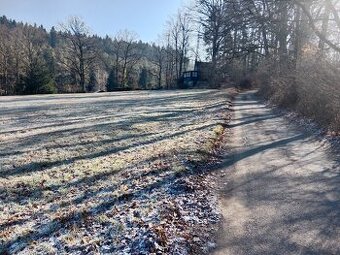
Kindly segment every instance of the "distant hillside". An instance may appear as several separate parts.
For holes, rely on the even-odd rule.
[[[0,20],[0,95],[25,94],[87,92],[102,90],[114,91],[119,90],[171,88],[176,86],[176,62],[176,51],[169,45],[165,47],[160,47],[154,44],[150,45],[139,40],[132,32],[122,31],[113,38],[107,36],[104,38],[89,34],[86,24],[77,17],[71,18],[57,30],[53,26],[49,32],[44,27],[15,21],[2,16]]]

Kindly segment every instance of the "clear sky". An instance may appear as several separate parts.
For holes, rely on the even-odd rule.
[[[161,34],[168,18],[176,12],[187,0],[0,0],[0,16],[5,15],[9,18],[38,25],[42,25],[49,30],[52,26],[56,26],[61,22],[66,21],[69,16],[80,16],[91,29],[92,33],[102,36],[109,35],[113,35],[120,30],[127,29],[136,32],[141,40],[148,42],[157,40],[158,34]]]

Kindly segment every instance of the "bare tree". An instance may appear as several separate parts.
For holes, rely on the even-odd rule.
[[[10,65],[11,63],[13,46],[11,44],[12,39],[8,29],[4,26],[0,24],[0,36],[3,40],[0,40],[0,95],[4,94],[8,94],[11,89],[10,83],[9,78],[10,80],[10,69],[12,68]]]
[[[140,61],[143,55],[142,49],[139,48],[137,42],[137,37],[136,33],[127,30],[119,31],[113,39],[112,52],[114,60],[114,66],[116,73],[116,79],[118,79],[118,83],[122,85],[123,87],[127,87],[129,79],[130,79],[132,72],[135,67]]]
[[[79,84],[84,93],[86,90],[86,79],[89,73],[91,66],[94,64],[98,57],[95,49],[89,37],[89,29],[84,22],[78,17],[70,17],[68,21],[60,25],[63,32],[62,36],[63,35],[67,43],[64,48],[60,57],[59,60],[71,73],[75,73],[77,76],[77,80],[79,80]]]
[[[175,69],[175,77],[177,81],[181,78],[182,74],[186,67],[187,59],[187,55],[189,47],[190,40],[191,26],[191,22],[190,17],[188,13],[179,11],[176,16],[173,17],[169,20],[167,29],[166,36],[168,55],[168,60],[174,60],[168,62],[169,65],[174,64],[174,66],[169,66],[169,70]]]
[[[168,30],[165,35],[166,44],[166,48],[165,46],[166,51],[165,75],[166,85],[167,89],[173,87],[177,75],[175,74],[176,70],[175,67],[177,62],[175,61],[177,60],[176,55],[176,51],[173,49],[170,37],[170,33]]]
[[[335,51],[340,53],[340,47],[337,42],[335,42],[331,39],[329,37],[327,32],[330,14],[328,13],[330,12],[332,13],[335,24],[336,28],[337,26],[340,31],[340,19],[337,11],[334,5],[330,0],[326,0],[324,5],[326,10],[325,10],[323,18],[323,24],[321,30],[318,27],[316,21],[318,19],[314,18],[312,13],[310,9],[310,5],[305,4],[303,1],[295,0],[294,1],[294,3],[300,7],[306,16],[309,22],[310,26],[317,36],[321,41],[322,42],[318,44],[323,48],[325,43],[327,45]]]
[[[227,33],[227,27],[228,23],[225,20],[225,0],[198,0],[196,4],[197,4],[198,20],[202,28],[203,32],[203,37],[205,42],[209,47],[210,55],[214,71],[216,68],[218,59],[218,55],[222,48],[223,44],[222,44],[224,37]]]
[[[155,46],[155,49],[153,58],[152,62],[156,65],[157,69],[157,73],[156,75],[158,83],[158,87],[161,88],[162,88],[163,82],[163,74],[165,70],[166,64],[166,58],[167,54],[166,52],[166,48],[162,46]]]

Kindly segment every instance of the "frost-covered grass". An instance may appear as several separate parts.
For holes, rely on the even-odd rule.
[[[175,223],[176,213],[168,219],[168,210],[177,210],[179,204],[188,221],[199,221],[198,213],[200,204],[196,205],[194,195],[188,200],[190,188],[190,179],[184,180],[186,187],[181,191],[182,184],[176,178],[189,172],[192,176],[197,166],[207,160],[214,147],[214,141],[223,131],[223,124],[227,121],[229,100],[227,91],[201,90],[194,91],[144,92],[12,97],[0,97],[0,252],[16,253],[52,254],[56,252],[65,253],[133,253],[139,250],[144,251],[177,249],[183,252],[181,245],[189,235],[184,228],[179,234]],[[179,189],[174,193],[173,186],[179,185]]]

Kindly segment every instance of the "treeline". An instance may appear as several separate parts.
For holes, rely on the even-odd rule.
[[[208,0],[197,0],[193,9],[195,14],[197,26],[206,45],[214,69],[212,73],[218,74],[214,80],[222,79],[220,74],[232,76],[235,83],[247,86],[251,83],[259,85],[262,95],[279,105],[291,108],[335,130],[340,131],[340,75],[339,71],[340,63],[340,12],[340,1],[330,0]]]
[[[104,38],[90,34],[89,29],[81,19],[73,17],[59,26],[57,30],[53,26],[49,32],[41,26],[26,24],[8,19],[4,16],[0,18],[0,95],[56,93],[90,92],[99,90],[108,91],[142,89],[178,88],[181,74],[189,62],[184,49],[188,44],[179,41],[182,36],[182,28],[172,32],[162,39],[160,45],[144,43],[132,32],[122,31],[111,37],[107,36]],[[174,19],[174,24],[179,25],[178,21]]]
[[[116,90],[174,88],[181,87],[183,72],[188,70],[189,58],[209,62],[204,71],[209,74],[208,80],[212,88],[231,84],[247,86],[257,84],[262,95],[279,105],[291,108],[335,130],[340,130],[340,68],[340,1],[330,0],[195,0],[192,5],[182,9],[177,15],[170,19],[163,34],[157,44],[147,44],[139,41],[133,33],[124,31],[113,37],[101,37],[90,35],[89,30],[82,20],[75,18],[70,19],[58,28],[47,32],[44,28],[15,22],[4,17],[0,18],[0,92],[5,95],[16,94],[83,92],[102,90],[112,91]]]

